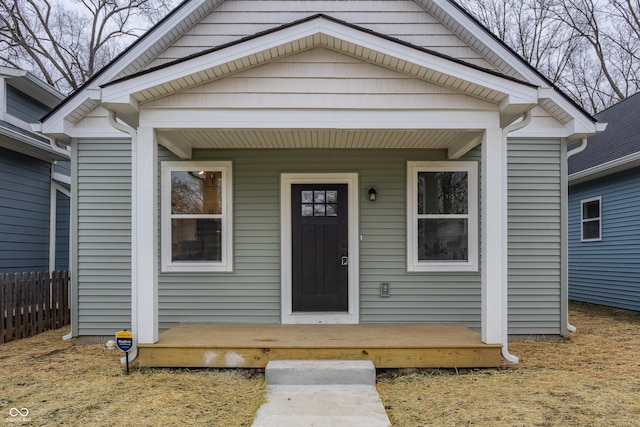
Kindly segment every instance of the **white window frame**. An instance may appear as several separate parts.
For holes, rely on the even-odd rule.
[[[478,219],[478,166],[477,162],[416,161],[407,163],[407,271],[412,272],[478,272],[478,244],[479,240]],[[468,213],[464,215],[446,215],[452,217],[466,218],[468,222],[468,261],[423,261],[418,260],[418,221],[419,217],[417,204],[418,176],[419,172],[466,172],[468,177]]]
[[[602,197],[598,196],[587,199],[581,200],[580,209],[580,216],[581,220],[580,222],[581,238],[581,242],[591,242],[602,241]],[[584,238],[584,222],[592,222],[595,221],[599,221],[598,238]],[[583,217],[584,209],[584,205],[594,201],[598,201],[599,212],[597,218],[592,218],[586,219]]]
[[[172,161],[170,162],[162,162],[161,167],[161,272],[233,272],[233,186],[232,161]],[[201,170],[217,172],[221,173],[223,191],[222,195],[221,224],[221,261],[172,261],[171,245],[172,233],[171,194],[171,173],[175,171],[199,171]]]

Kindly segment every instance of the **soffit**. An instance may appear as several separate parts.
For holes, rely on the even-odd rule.
[[[158,131],[159,141],[170,141],[196,149],[304,149],[308,148],[327,149],[388,149],[392,148],[411,149],[445,149],[455,144],[465,144],[481,136],[482,132],[478,130],[463,131],[459,130],[432,130],[428,129],[418,130],[383,130],[315,129],[183,129]]]

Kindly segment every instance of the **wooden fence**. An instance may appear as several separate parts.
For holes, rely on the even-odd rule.
[[[45,331],[59,328],[70,323],[69,294],[70,277],[68,271],[57,271],[50,273],[46,272],[17,273],[0,275],[0,343],[32,336]]]

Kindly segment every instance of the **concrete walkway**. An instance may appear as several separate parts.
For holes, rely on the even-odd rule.
[[[372,362],[359,360],[355,361],[329,360],[317,361],[296,360],[292,361],[270,361],[264,371],[267,384],[267,402],[258,411],[253,427],[301,427],[305,426],[324,427],[389,427],[390,423],[375,387],[375,368]]]

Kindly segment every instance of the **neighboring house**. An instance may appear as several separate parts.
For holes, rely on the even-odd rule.
[[[194,0],[185,2],[41,121],[44,134],[71,143],[73,156],[72,258],[74,279],[72,334],[87,342],[130,327],[139,343],[155,343],[159,332],[180,323],[461,323],[480,332],[485,343],[502,345],[506,358],[508,335],[563,335],[567,333],[566,145],[599,131],[599,124],[453,2],[445,0],[395,1],[235,1]]]
[[[640,92],[595,115],[597,120],[608,123],[605,131],[589,138],[585,149],[569,159],[569,298],[575,300],[640,311]]]
[[[32,125],[39,125],[38,120],[64,99],[63,95],[28,72],[0,66],[0,274],[7,273],[38,271],[67,270],[69,266],[70,155],[68,151],[58,147],[52,147],[49,139],[32,131]]]

